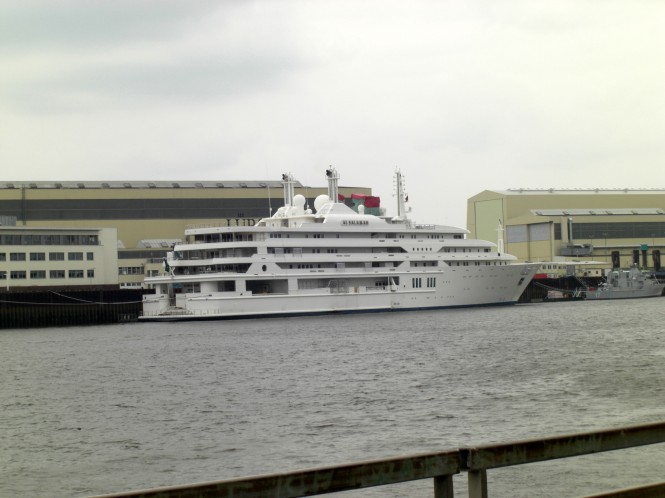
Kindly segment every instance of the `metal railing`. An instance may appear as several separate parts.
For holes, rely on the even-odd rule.
[[[468,447],[445,451],[339,465],[299,471],[195,484],[113,494],[103,497],[128,498],[262,498],[266,497],[293,498],[368,488],[424,479],[433,479],[434,498],[454,498],[453,475],[468,472],[468,498],[488,498],[487,471],[496,468],[539,462],[665,442],[665,421],[651,424],[625,427],[607,430],[489,445]],[[594,495],[593,498],[665,497],[665,482],[635,488]]]
[[[487,498],[487,470],[497,468],[571,457],[665,442],[665,421],[652,424],[626,427],[601,431],[582,433],[493,445],[459,449],[464,463],[463,467],[468,473],[469,498]]]

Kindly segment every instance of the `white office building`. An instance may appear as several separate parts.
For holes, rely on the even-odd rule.
[[[68,287],[84,288],[95,287],[118,286],[117,232],[115,228],[43,228],[19,226],[0,226],[0,289],[5,290],[20,288]]]

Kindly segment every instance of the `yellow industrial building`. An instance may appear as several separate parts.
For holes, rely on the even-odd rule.
[[[634,263],[644,269],[660,271],[660,255],[665,243],[665,190],[644,190],[582,189],[568,190],[546,189],[539,190],[512,189],[508,190],[486,190],[467,200],[467,227],[471,232],[470,236],[497,242],[501,238],[506,251],[524,261],[541,262],[571,262],[590,261],[603,262],[608,267],[631,267]]]

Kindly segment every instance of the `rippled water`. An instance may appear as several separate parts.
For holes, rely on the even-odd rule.
[[[216,322],[156,324],[141,323],[112,326],[0,331],[0,497],[82,496],[267,473],[482,444],[665,420],[664,356],[665,300],[655,299],[612,302],[578,302],[445,311]],[[576,496],[661,480],[665,470],[665,448],[656,446],[489,472],[489,488],[492,496]],[[430,480],[362,492],[363,496],[433,496]],[[466,480],[464,474],[455,480],[456,493],[463,497]]]

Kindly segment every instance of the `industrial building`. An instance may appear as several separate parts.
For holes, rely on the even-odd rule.
[[[589,261],[604,262],[606,267],[631,267],[634,263],[644,269],[657,271],[661,269],[660,255],[665,245],[665,190],[592,189],[559,190],[555,189],[513,189],[509,190],[486,190],[467,200],[467,226],[472,236],[497,242],[502,238],[505,250],[523,261],[542,262],[572,262]]]
[[[114,229],[117,234],[117,262],[115,269],[121,287],[139,288],[145,276],[161,271],[164,255],[174,244],[182,239],[186,228],[195,225],[252,225],[261,218],[269,216],[283,204],[282,181],[239,181],[199,182],[193,181],[55,182],[0,182],[0,224],[19,228],[74,229]],[[327,187],[311,188],[296,182],[295,193],[304,195],[310,206],[318,195],[327,193]],[[371,195],[371,189],[362,187],[340,187],[340,193],[350,199],[352,194]]]

